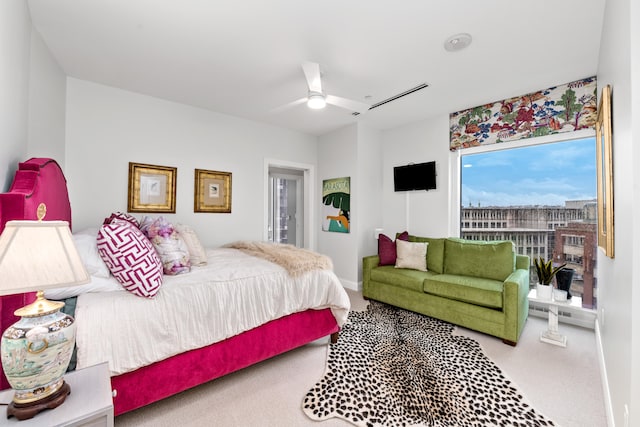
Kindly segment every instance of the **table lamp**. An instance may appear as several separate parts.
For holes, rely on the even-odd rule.
[[[43,291],[47,289],[72,286],[88,283],[90,279],[76,248],[67,221],[42,221],[47,209],[42,203],[38,208],[38,221],[8,221],[0,237],[0,296],[37,291],[36,301],[13,312],[22,319],[5,330],[2,336],[0,352],[4,371],[8,381],[15,393],[12,401],[7,410],[7,417],[15,416],[19,420],[31,418],[44,409],[52,409],[62,404],[70,392],[70,388],[63,378],[71,358],[75,342],[75,325],[72,317],[60,312],[63,302],[45,300]]]

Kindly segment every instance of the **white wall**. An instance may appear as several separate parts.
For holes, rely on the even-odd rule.
[[[357,148],[358,152],[357,163],[357,186],[354,191],[355,209],[356,217],[354,218],[355,226],[354,231],[357,235],[358,245],[357,273],[358,287],[361,288],[362,274],[362,257],[377,254],[377,241],[374,237],[374,230],[383,226],[383,217],[382,202],[383,186],[382,135],[380,131],[374,130],[362,124],[358,124]]]
[[[358,214],[357,201],[359,196],[355,191],[359,186],[357,165],[358,151],[357,143],[358,133],[358,125],[354,124],[319,137],[318,144],[318,158],[317,211],[317,224],[313,225],[322,230],[322,181],[328,179],[346,177],[350,177],[351,194],[350,225],[350,233],[342,233],[323,231],[319,231],[318,238],[318,251],[329,256],[333,262],[335,272],[345,287],[357,288],[358,276],[358,241],[357,236],[359,224],[356,220]]]
[[[350,233],[341,233],[320,231],[318,250],[332,258],[335,272],[345,287],[356,290],[361,289],[362,273],[362,257],[377,253],[377,241],[374,237],[374,229],[381,227],[383,218],[382,205],[382,143],[381,132],[358,122],[320,137],[318,145],[318,162],[319,166],[318,181],[318,230],[322,228],[322,180],[344,177],[351,177],[350,222]]]
[[[6,0],[0,2],[0,163],[4,169],[0,171],[0,191],[6,191],[11,184],[18,162],[23,161],[27,150],[28,126],[28,106],[29,62],[31,23],[27,2],[20,0]]]
[[[128,162],[132,162],[177,167],[176,214],[165,215],[169,220],[190,225],[196,230],[205,245],[215,246],[241,239],[262,240],[264,219],[263,175],[265,157],[315,165],[317,139],[311,136],[217,113],[76,79],[69,78],[67,84],[66,141],[66,173],[73,211],[74,229],[101,225],[104,217],[115,211],[127,211]],[[232,172],[232,213],[193,213],[194,168]]]
[[[449,180],[450,158],[454,155],[449,152],[449,134],[448,115],[444,115],[383,132],[382,136],[383,148],[383,222],[384,234],[395,239],[395,233],[407,230],[412,235],[434,237],[445,237],[451,235],[451,212]],[[393,192],[393,167],[414,163],[428,162],[436,160],[436,189],[427,191]]]
[[[36,30],[32,29],[31,34],[31,63],[29,76],[29,116],[27,157],[49,157],[55,159],[64,171],[65,149],[65,129],[66,75],[49,52],[40,35]]]
[[[640,253],[640,228],[636,219],[632,234],[634,260],[632,264],[632,289],[631,306],[636,309],[631,311],[632,318],[630,327],[632,331],[631,358],[632,363],[630,368],[631,386],[629,400],[631,404],[630,411],[629,426],[640,425],[640,321],[640,315],[637,308],[640,307],[640,290],[639,286],[640,278],[640,265],[637,261],[637,257]],[[631,125],[632,143],[633,150],[632,161],[634,165],[640,165],[640,121],[637,116],[640,112],[640,4],[636,1],[629,1],[630,7],[629,17],[630,21],[630,45],[629,50],[630,54],[631,96],[631,117],[633,117]],[[635,219],[640,212],[640,174],[634,168],[633,193]]]
[[[640,174],[637,167],[640,161],[640,135],[637,131],[638,111],[634,111],[633,105],[638,106],[638,89],[632,85],[632,61],[635,68],[634,84],[640,83],[638,75],[638,26],[640,22],[637,5],[631,6],[631,0],[608,0],[606,4],[598,70],[599,97],[603,85],[612,85],[615,234],[615,259],[611,259],[598,252],[598,319],[602,340],[605,364],[611,400],[610,407],[616,425],[624,427],[625,405],[629,405],[630,413],[629,426],[640,425],[640,315],[637,309],[640,299],[638,256],[640,255],[640,234],[637,217],[640,212]],[[632,36],[632,27],[635,35],[635,43]],[[636,13],[631,13],[632,6]]]
[[[64,168],[64,145],[65,77],[39,35],[32,27],[27,1],[18,0],[0,1],[0,163],[5,168],[0,171],[0,191],[7,191],[12,181],[19,162],[24,161],[31,157],[54,157]]]

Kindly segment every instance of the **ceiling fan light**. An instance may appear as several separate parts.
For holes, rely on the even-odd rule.
[[[322,109],[326,107],[326,101],[324,95],[317,93],[313,93],[309,95],[307,102],[308,107],[312,109]]]

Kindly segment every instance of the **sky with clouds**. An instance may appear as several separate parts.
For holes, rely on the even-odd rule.
[[[564,206],[566,200],[596,199],[596,155],[595,138],[584,139],[466,155],[462,157],[462,173],[461,200],[462,206],[514,206],[533,205]]]

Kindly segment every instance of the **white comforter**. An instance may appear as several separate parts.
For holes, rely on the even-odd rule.
[[[207,250],[208,266],[194,267],[190,273],[176,276],[165,276],[163,286],[154,299],[140,298],[126,291],[88,293],[79,295],[75,314],[77,330],[78,369],[107,361],[112,375],[121,374],[189,350],[209,345],[289,314],[310,309],[330,308],[339,325],[344,325],[350,306],[348,296],[334,273],[328,270],[318,270],[293,278],[281,267],[265,260],[247,255],[235,249],[221,248]]]

